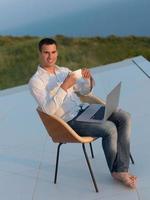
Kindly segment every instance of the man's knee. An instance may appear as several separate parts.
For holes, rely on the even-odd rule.
[[[115,113],[119,116],[116,116],[119,118],[119,122],[121,119],[122,122],[129,123],[131,122],[131,114],[130,113],[123,110],[120,110]]]
[[[130,113],[126,111],[122,111],[123,115],[124,118],[129,121],[131,120],[131,114]]]
[[[116,138],[117,138],[117,130],[116,126],[113,122],[109,121],[107,121],[106,120],[105,125],[106,136],[110,136]]]

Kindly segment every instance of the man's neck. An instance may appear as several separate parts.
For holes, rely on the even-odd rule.
[[[40,66],[49,73],[51,74],[55,74],[57,68],[55,64],[54,66],[48,67]]]

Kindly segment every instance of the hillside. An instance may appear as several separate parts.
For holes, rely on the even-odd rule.
[[[128,58],[140,55],[142,55],[150,61],[150,37],[137,37],[133,36],[123,37],[111,36],[103,38],[104,37],[78,38],[72,38],[59,35],[54,37],[57,41],[59,45],[59,54],[58,65],[66,66],[72,69],[81,68],[85,66],[89,67],[93,67],[110,63],[119,61]],[[22,37],[0,36],[0,90],[24,84],[26,84],[36,69],[38,62],[38,56],[37,45],[41,37],[34,37],[26,36]]]

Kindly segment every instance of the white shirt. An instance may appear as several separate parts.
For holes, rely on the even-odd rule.
[[[75,85],[67,90],[67,92],[60,87],[60,86],[71,71],[67,68],[55,66],[57,67],[56,73],[52,74],[48,73],[45,69],[39,66],[36,72],[31,78],[29,82],[29,88],[31,92],[31,93],[37,102],[44,112],[51,115],[55,115],[62,118],[66,122],[71,120],[72,119],[76,116],[80,109],[80,107],[83,103],[81,102],[79,97],[77,96],[75,92],[78,92],[83,95],[87,94],[91,91],[91,87],[90,80],[86,80],[82,78],[77,80]]]

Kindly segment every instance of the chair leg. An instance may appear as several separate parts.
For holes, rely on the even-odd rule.
[[[55,171],[54,184],[56,184],[57,179],[58,165],[59,161],[59,157],[60,147],[63,143],[59,143],[58,147],[57,148],[57,155],[56,160]]]
[[[94,176],[90,163],[86,152],[85,145],[83,142],[82,145],[83,150],[86,160],[90,173],[90,174],[92,178],[92,179],[96,192],[98,192],[98,189]]]
[[[92,143],[89,143],[90,147],[91,153],[92,158],[94,158],[93,148],[92,147]]]
[[[132,164],[135,164],[134,160],[130,152],[130,157]]]
[[[92,158],[94,158],[93,148],[92,147],[92,143],[89,143],[90,147],[91,153]],[[130,159],[132,164],[135,164],[134,160],[130,152]]]

